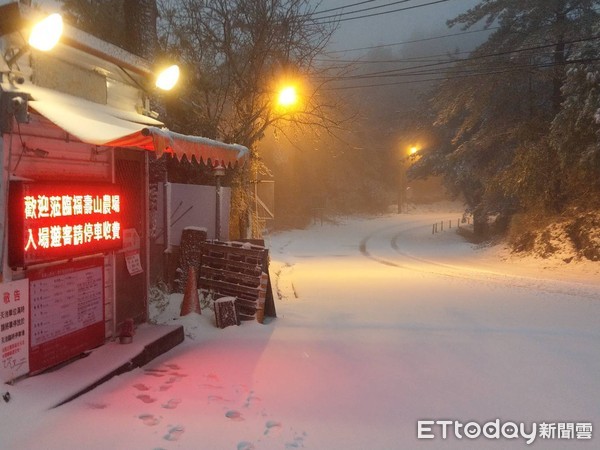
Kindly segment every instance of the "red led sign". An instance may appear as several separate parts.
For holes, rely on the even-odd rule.
[[[117,186],[112,184],[11,182],[9,194],[10,221],[9,226],[9,264],[14,267],[21,267],[33,264],[114,250],[122,247],[121,214],[122,198]]]

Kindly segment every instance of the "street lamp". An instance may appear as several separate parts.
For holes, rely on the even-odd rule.
[[[398,197],[397,212],[398,214],[402,213],[403,206],[408,200],[406,173],[409,160],[413,160],[417,158],[420,147],[416,145],[412,145],[406,150],[402,150],[403,156],[400,161],[400,177]]]
[[[292,85],[288,86],[284,86],[279,92],[277,102],[279,106],[286,109],[296,105],[298,102],[298,95],[296,87]]]

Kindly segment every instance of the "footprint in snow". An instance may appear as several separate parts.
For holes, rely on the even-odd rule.
[[[213,373],[212,373],[205,375],[206,380],[219,381],[219,376]]]
[[[208,384],[203,384],[199,386],[202,388],[208,389],[212,389],[219,390],[224,388],[223,386]]]
[[[276,430],[281,429],[282,425],[281,423],[273,420],[266,421],[264,435],[268,435],[271,431],[272,430]]]
[[[145,403],[154,403],[157,399],[145,394],[142,394],[135,397]]]
[[[180,379],[176,377],[171,377],[164,383],[167,385],[171,385],[178,381]]]
[[[180,366],[174,363],[170,363],[172,364],[163,364],[167,367],[173,370],[179,370],[181,369]]]
[[[163,408],[168,409],[174,409],[181,403],[181,399],[175,398],[171,399],[166,403],[161,405]]]
[[[177,441],[185,431],[185,428],[181,426],[175,426],[170,429],[168,433],[164,436],[164,439],[170,441]]]
[[[253,401],[260,401],[260,398],[254,395],[254,391],[250,391],[245,403],[244,402],[244,407],[249,407]]]
[[[243,421],[244,419],[242,415],[239,411],[234,410],[230,410],[226,412],[225,416],[230,419],[234,421]]]
[[[183,378],[189,376],[186,374],[175,371],[174,372],[170,372],[170,376],[171,375],[177,379]]]
[[[224,397],[217,395],[209,395],[206,399],[210,402],[229,402],[230,400],[224,398]]]
[[[146,375],[157,377],[161,377],[165,376],[166,372],[168,372],[168,370],[166,369],[144,369],[145,376]]]
[[[294,437],[293,441],[285,443],[285,449],[288,450],[300,448],[304,448],[304,440],[308,433],[304,432],[303,431],[302,435]]]
[[[161,419],[160,417],[157,417],[151,414],[143,414],[137,417],[146,425],[149,426],[154,426],[159,424]]]
[[[245,441],[243,441],[237,444],[237,450],[255,450],[255,448],[253,444],[249,442]]]
[[[138,383],[132,386],[139,391],[148,391],[150,388],[144,384],[142,383]]]
[[[86,406],[91,409],[105,409],[108,405],[109,404],[103,403],[99,403],[89,402],[85,404],[87,405]]]

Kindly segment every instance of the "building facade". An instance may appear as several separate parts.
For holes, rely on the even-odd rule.
[[[149,279],[148,163],[150,153],[171,153],[180,158],[184,155],[212,164],[235,165],[246,156],[246,148],[197,137],[182,135],[166,129],[149,106],[149,93],[153,72],[149,62],[66,25],[60,43],[49,52],[35,51],[23,40],[24,26],[16,26],[6,17],[0,21],[0,156],[2,163],[0,178],[0,264],[3,301],[0,313],[0,331],[4,381],[57,364],[115,337],[125,322],[146,322]],[[19,7],[21,17],[28,14]]]

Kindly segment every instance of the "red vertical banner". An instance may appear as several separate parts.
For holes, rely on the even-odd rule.
[[[30,313],[30,372],[37,372],[70,359],[88,350],[103,344],[105,335],[104,310],[104,258],[94,258],[88,260],[80,261],[29,271]]]

